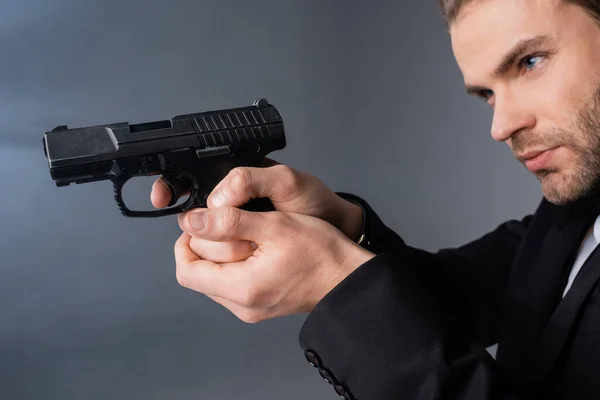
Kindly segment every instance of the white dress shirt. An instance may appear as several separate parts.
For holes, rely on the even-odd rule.
[[[567,284],[563,293],[563,298],[570,288],[575,278],[579,272],[582,266],[592,252],[600,242],[600,216],[598,216],[595,221],[592,229],[588,233],[584,239],[574,263],[569,276]]]

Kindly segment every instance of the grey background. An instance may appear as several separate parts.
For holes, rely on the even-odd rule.
[[[538,182],[514,160],[506,145],[494,142],[489,135],[490,109],[467,96],[434,0],[414,2],[384,1],[137,1],[24,0],[4,4],[0,19],[0,122],[0,177],[3,185],[0,206],[0,399],[208,399],[335,398],[335,393],[306,362],[296,339],[305,314],[251,325],[237,320],[230,312],[205,297],[176,285],[172,249],[179,232],[174,218],[135,220],[122,218],[113,202],[110,182],[55,188],[51,182],[40,143],[43,132],[59,124],[78,126],[124,121],[141,122],[192,112],[250,104],[257,97],[266,97],[281,110],[287,127],[288,147],[272,157],[318,176],[333,189],[353,192],[367,199],[384,220],[412,245],[431,250],[472,240],[508,218],[518,218],[533,210],[540,198]],[[133,190],[133,198],[146,200],[151,179]]]

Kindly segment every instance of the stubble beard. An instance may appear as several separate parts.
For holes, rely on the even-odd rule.
[[[543,195],[550,202],[557,205],[566,205],[589,196],[600,194],[600,84],[598,84],[591,100],[578,113],[575,125],[575,130],[581,133],[582,139],[578,140],[569,132],[559,133],[564,138],[571,141],[563,144],[574,152],[577,157],[572,171],[560,171],[556,169],[548,169],[537,171],[536,176],[540,182]]]

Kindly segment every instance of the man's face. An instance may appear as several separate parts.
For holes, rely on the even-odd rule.
[[[540,180],[543,194],[552,203],[563,204],[579,199],[600,187],[600,24],[580,7],[557,0],[475,0],[465,7],[450,28],[452,47],[469,92],[482,97],[494,110],[491,132],[494,139],[506,142],[520,162]]]

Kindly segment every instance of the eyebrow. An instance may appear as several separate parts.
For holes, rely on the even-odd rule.
[[[509,50],[504,56],[501,61],[495,69],[493,73],[494,78],[500,76],[506,73],[516,61],[531,50],[542,45],[552,41],[551,36],[540,35],[529,39],[525,39],[520,41]],[[476,94],[483,90],[488,90],[488,89],[480,86],[467,84],[465,86],[468,94]]]

